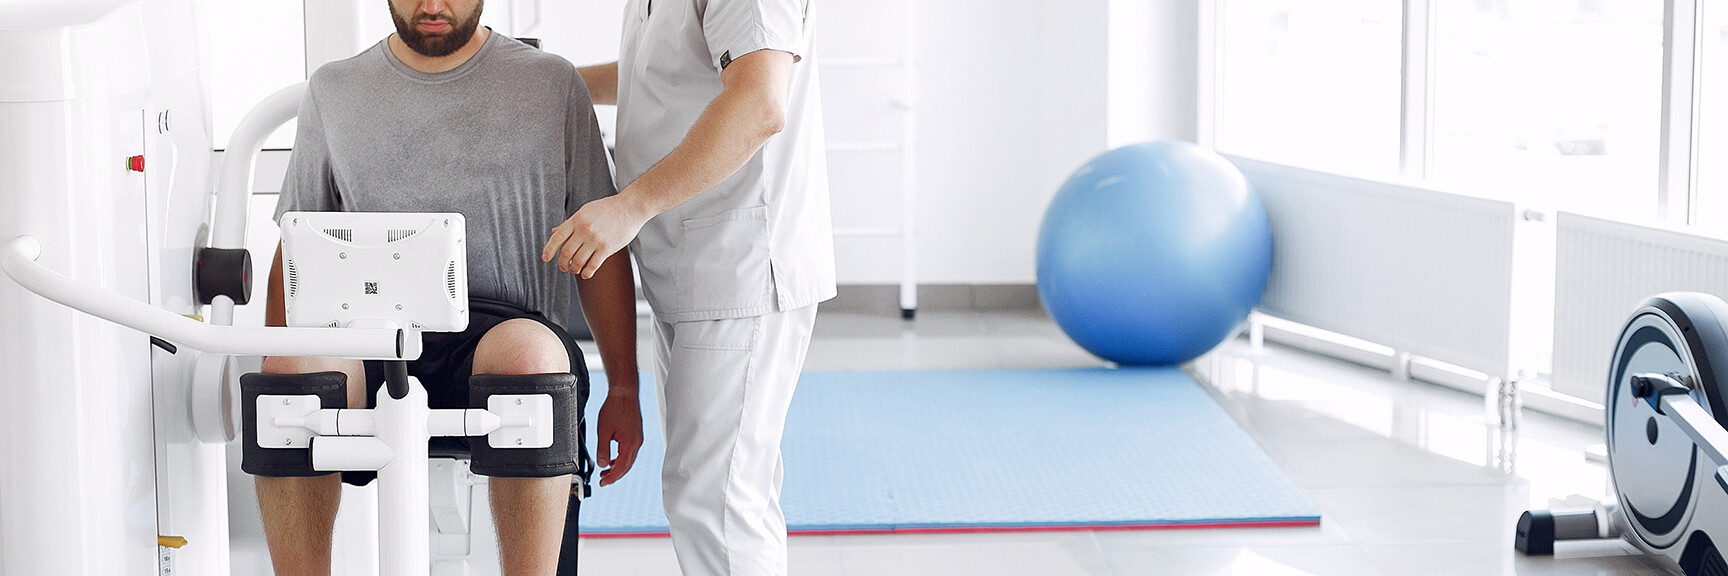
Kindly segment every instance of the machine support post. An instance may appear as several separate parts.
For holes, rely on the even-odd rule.
[[[427,576],[429,572],[430,545],[428,504],[429,498],[428,441],[428,419],[427,394],[417,381],[411,381],[401,399],[384,394],[377,397],[376,436],[394,450],[394,459],[378,471],[379,492],[379,573],[395,576]]]

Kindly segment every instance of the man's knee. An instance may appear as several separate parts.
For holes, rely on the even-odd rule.
[[[525,318],[516,318],[501,323],[487,331],[476,347],[474,355],[473,373],[478,374],[535,374],[566,373],[571,371],[568,348],[552,330],[537,321]]]
[[[260,423],[272,423],[275,417],[269,412],[276,404],[274,397],[282,397],[282,404],[289,404],[294,397],[311,397],[310,409],[341,408],[347,404],[346,387],[350,384],[348,377],[339,371],[282,374],[256,373],[243,375],[240,380],[241,399],[242,471],[255,476],[270,477],[291,477],[322,476],[330,473],[314,469],[309,445],[304,437],[297,441],[289,434],[272,434],[267,437],[259,432]]]
[[[532,374],[474,374],[469,381],[469,406],[488,408],[507,420],[525,415],[540,414],[531,418],[534,424],[527,427],[501,428],[489,435],[487,439],[469,443],[472,453],[471,470],[478,474],[495,477],[536,478],[562,476],[579,472],[582,441],[578,377],[567,372]]]
[[[337,372],[348,372],[350,368],[359,368],[357,361],[335,358],[280,356],[268,356],[263,358],[261,372],[272,374],[301,374],[332,371]]]
[[[296,448],[265,448],[259,442],[279,442],[276,438],[260,439],[257,435],[258,408],[257,399],[262,395],[299,396],[317,396],[319,408],[357,408],[365,406],[365,389],[364,366],[359,360],[321,357],[265,356],[259,373],[241,376],[242,439],[242,471],[266,480],[259,487],[271,486],[278,490],[307,490],[311,488],[289,488],[294,482],[272,483],[273,479],[313,477],[330,479],[307,480],[315,485],[334,487],[334,473],[316,470],[312,467],[310,451],[303,446]]]
[[[312,357],[268,356],[263,358],[260,372],[266,374],[288,375],[297,374],[310,374],[322,372],[339,372],[345,375],[346,381],[344,397],[348,408],[362,408],[366,406],[365,375],[364,366],[360,361],[336,358]]]

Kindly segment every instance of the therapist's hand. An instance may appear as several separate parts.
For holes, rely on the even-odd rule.
[[[642,421],[639,403],[636,397],[613,396],[609,394],[600,409],[596,426],[597,436],[597,463],[601,469],[599,486],[607,486],[622,478],[631,468],[643,442]],[[618,453],[613,454],[612,445],[616,441]]]
[[[556,257],[560,271],[580,274],[582,278],[591,278],[608,257],[629,244],[652,215],[622,195],[615,195],[592,201],[582,207],[568,219],[552,230],[550,239],[543,249],[542,262],[550,262]]]

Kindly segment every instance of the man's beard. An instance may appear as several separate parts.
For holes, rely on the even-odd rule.
[[[482,0],[477,3],[472,15],[465,19],[452,19],[439,15],[420,14],[411,22],[407,20],[391,6],[390,11],[398,36],[408,48],[423,56],[435,58],[449,55],[463,47],[474,34],[478,26],[484,3]],[[442,21],[450,25],[446,31],[440,34],[423,34],[417,27],[419,22]]]

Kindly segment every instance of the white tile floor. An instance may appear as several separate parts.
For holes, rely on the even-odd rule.
[[[1193,363],[1189,369],[1323,511],[1322,526],[1310,528],[1115,532],[1067,532],[1000,535],[898,535],[793,537],[790,546],[791,573],[798,576],[858,575],[1339,575],[1664,574],[1659,564],[1616,542],[1562,543],[1555,558],[1525,558],[1512,549],[1513,522],[1522,511],[1574,493],[1599,498],[1606,490],[1605,469],[1585,461],[1582,449],[1601,440],[1594,428],[1527,412],[1517,433],[1507,434],[1488,424],[1483,399],[1432,386],[1392,381],[1386,373],[1273,346],[1256,355],[1238,340]],[[904,322],[888,314],[824,313],[819,317],[807,370],[1068,367],[1103,365],[1071,343],[1040,311],[922,312],[916,321]],[[584,575],[678,575],[669,540],[663,539],[585,539],[581,554]]]

